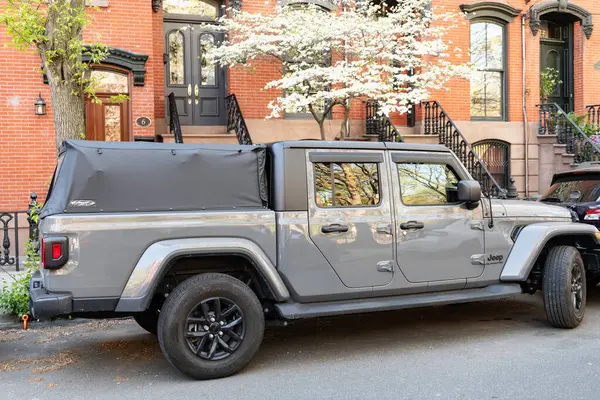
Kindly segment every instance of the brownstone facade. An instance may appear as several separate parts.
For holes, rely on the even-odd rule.
[[[543,149],[537,134],[540,72],[548,61],[543,52],[553,46],[563,46],[565,60],[559,61],[569,88],[562,88],[565,107],[580,114],[586,113],[586,106],[600,103],[600,31],[593,31],[593,24],[600,14],[600,3],[596,0],[521,0],[499,1],[433,0],[433,6],[465,12],[466,16],[448,38],[462,50],[462,56],[454,56],[457,63],[468,61],[472,46],[473,24],[488,24],[489,32],[502,32],[502,66],[484,74],[491,80],[501,77],[501,87],[489,87],[489,93],[483,97],[474,89],[475,81],[457,80],[450,83],[447,91],[434,92],[431,97],[441,104],[470,143],[493,138],[505,142],[509,147],[508,173],[515,178],[519,192],[533,194],[545,189],[553,169],[549,169],[550,158],[541,156]],[[254,142],[320,137],[314,120],[303,118],[264,119],[269,112],[267,105],[278,93],[262,89],[265,83],[281,76],[281,67],[270,63],[257,66],[251,73],[235,68],[229,69],[222,79],[198,70],[191,60],[189,70],[192,85],[187,83],[188,77],[177,76],[176,48],[178,35],[169,43],[170,27],[183,27],[181,43],[187,43],[186,29],[197,27],[198,19],[152,9],[160,2],[149,0],[97,0],[98,10],[93,12],[95,20],[84,36],[90,40],[96,37],[115,50],[113,60],[100,68],[126,78],[130,89],[127,113],[115,115],[116,109],[105,108],[102,123],[117,118],[114,126],[126,127],[126,140],[162,135],[165,141],[172,140],[165,125],[165,95],[172,91],[179,93],[178,109],[187,119],[183,127],[185,142],[235,142],[235,138],[226,132],[223,121],[218,115],[222,110],[222,95],[236,94]],[[20,52],[3,45],[10,41],[4,27],[0,27],[0,169],[2,176],[0,191],[0,209],[25,209],[30,191],[36,191],[42,201],[55,163],[52,111],[48,87],[43,81],[40,58],[34,51]],[[408,141],[435,142],[436,138],[422,136],[422,110],[416,106],[416,127],[406,127],[406,116],[393,116],[393,120]],[[365,105],[355,101],[351,114],[351,136],[362,136],[365,130]],[[276,1],[242,0],[242,8],[249,11],[271,12]],[[334,138],[339,131],[342,110],[335,109],[326,124],[328,138]],[[40,93],[48,105],[48,115],[36,116],[33,105]],[[482,97],[493,115],[481,118],[480,113]],[[150,122],[149,127],[135,122],[146,116]],[[222,9],[218,4],[206,1],[217,13]],[[194,86],[199,84],[200,95],[193,98]],[[495,107],[501,107],[500,116],[495,115]],[[0,0],[1,9],[7,0]]]

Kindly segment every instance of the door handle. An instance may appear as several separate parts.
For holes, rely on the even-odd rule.
[[[321,232],[324,233],[329,233],[346,232],[350,229],[347,225],[333,224],[330,225],[322,226],[321,228]]]
[[[410,221],[400,224],[400,228],[403,230],[416,229],[423,229],[425,225],[424,224],[423,222],[413,221]]]
[[[192,92],[192,86],[190,83],[188,86],[188,97],[187,95],[188,104],[192,105],[192,98],[191,100]]]
[[[194,89],[195,99],[195,104],[198,105],[199,103],[199,89],[198,84],[196,84]]]

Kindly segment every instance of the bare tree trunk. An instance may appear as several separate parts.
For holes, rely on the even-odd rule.
[[[351,197],[352,205],[362,205],[362,199],[358,187],[360,183],[354,172],[348,163],[342,163],[341,166],[344,173],[346,186]]]
[[[79,95],[73,95],[70,85],[67,82],[51,85],[52,104],[53,108],[55,132],[56,138],[56,147],[58,152],[63,141],[69,139],[80,139],[85,137],[85,126],[84,109],[85,105],[83,96]]]
[[[341,124],[340,131],[340,140],[345,140],[349,135],[348,123],[349,119],[350,110],[350,106],[349,104],[345,104],[343,105],[344,109],[344,117]]]
[[[82,81],[78,75],[77,64],[81,62],[82,54],[73,54],[70,48],[72,44],[71,39],[82,37],[83,22],[79,21],[68,27],[69,31],[65,31],[64,23],[65,19],[64,15],[65,9],[73,15],[85,7],[85,0],[48,0],[49,5],[46,23],[46,34],[50,39],[46,42],[37,43],[39,53],[45,66],[51,92],[55,130],[57,154],[63,141],[67,139],[81,139],[85,134],[85,106]],[[59,54],[53,56],[49,61],[49,54]]]
[[[319,125],[321,140],[326,140],[324,124],[324,120],[317,120],[318,125]]]

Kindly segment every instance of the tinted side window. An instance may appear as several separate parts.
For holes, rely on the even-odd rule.
[[[314,163],[314,172],[316,204],[320,207],[342,207],[377,206],[380,202],[379,172],[377,163]]]
[[[403,203],[407,205],[436,205],[453,203],[457,202],[457,187],[458,179],[452,168],[445,164],[421,163],[398,163],[397,166],[399,175],[401,195]]]

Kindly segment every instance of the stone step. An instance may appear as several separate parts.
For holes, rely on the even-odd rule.
[[[237,138],[235,134],[183,134],[183,142],[186,144],[194,144],[198,143],[207,144],[238,144]],[[174,143],[175,141],[173,135],[164,135],[163,138],[165,143]]]
[[[554,152],[554,154],[565,154],[566,152],[566,144],[553,144]]]
[[[222,135],[227,134],[227,130],[226,126],[218,126],[181,126],[182,133],[185,137],[185,135]],[[168,124],[165,128],[165,132],[168,136],[170,132],[169,128]]]
[[[429,144],[439,144],[439,136],[437,135],[427,135],[415,134],[412,134],[408,135],[402,135],[403,138],[406,143]]]

